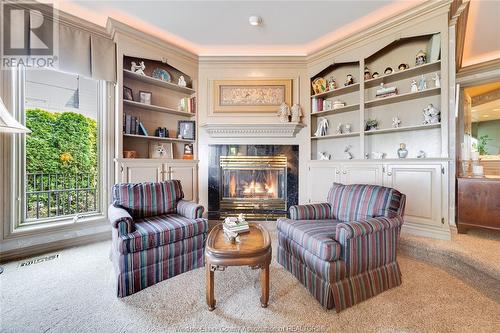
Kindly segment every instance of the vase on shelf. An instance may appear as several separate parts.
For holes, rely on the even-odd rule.
[[[408,154],[408,149],[407,151],[406,146],[403,142],[402,144],[401,142],[400,147],[397,152],[399,158],[406,158]]]

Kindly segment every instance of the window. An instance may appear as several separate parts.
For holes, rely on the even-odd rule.
[[[17,189],[20,200],[16,227],[35,224],[73,222],[101,214],[103,210],[102,197],[102,182],[103,131],[102,116],[104,107],[105,86],[104,82],[53,70],[39,70],[19,69],[19,99],[22,106],[19,118],[33,132],[19,140],[17,153],[19,185]]]

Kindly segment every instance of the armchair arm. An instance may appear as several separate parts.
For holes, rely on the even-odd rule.
[[[204,211],[204,207],[203,206],[196,203],[184,200],[179,200],[177,204],[177,213],[187,218],[192,219],[201,218]]]
[[[118,229],[118,234],[121,235],[127,234],[134,231],[134,223],[133,219],[129,213],[125,209],[117,207],[110,205],[108,209],[108,219],[111,224],[113,228]]]
[[[297,205],[291,206],[289,210],[290,215],[290,219],[295,220],[312,220],[331,219],[331,207],[329,203],[318,203],[320,204],[315,204]]]
[[[339,223],[336,228],[336,234],[335,239],[341,246],[341,259],[345,261],[349,275],[353,276],[369,270],[383,266],[396,260],[397,246],[400,230],[403,223],[403,216],[390,217],[377,217],[364,220],[345,223]]]

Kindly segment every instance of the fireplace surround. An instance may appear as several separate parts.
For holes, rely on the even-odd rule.
[[[209,172],[208,215],[210,219],[220,219],[230,216],[235,216],[242,212],[250,220],[273,220],[287,215],[288,207],[298,203],[298,145],[209,145]]]

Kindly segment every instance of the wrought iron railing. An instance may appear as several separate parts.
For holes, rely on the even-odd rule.
[[[26,221],[31,221],[39,219],[65,216],[86,213],[97,212],[99,199],[98,201],[97,175],[93,173],[59,174],[55,173],[27,173],[25,185],[26,204],[25,215]]]

